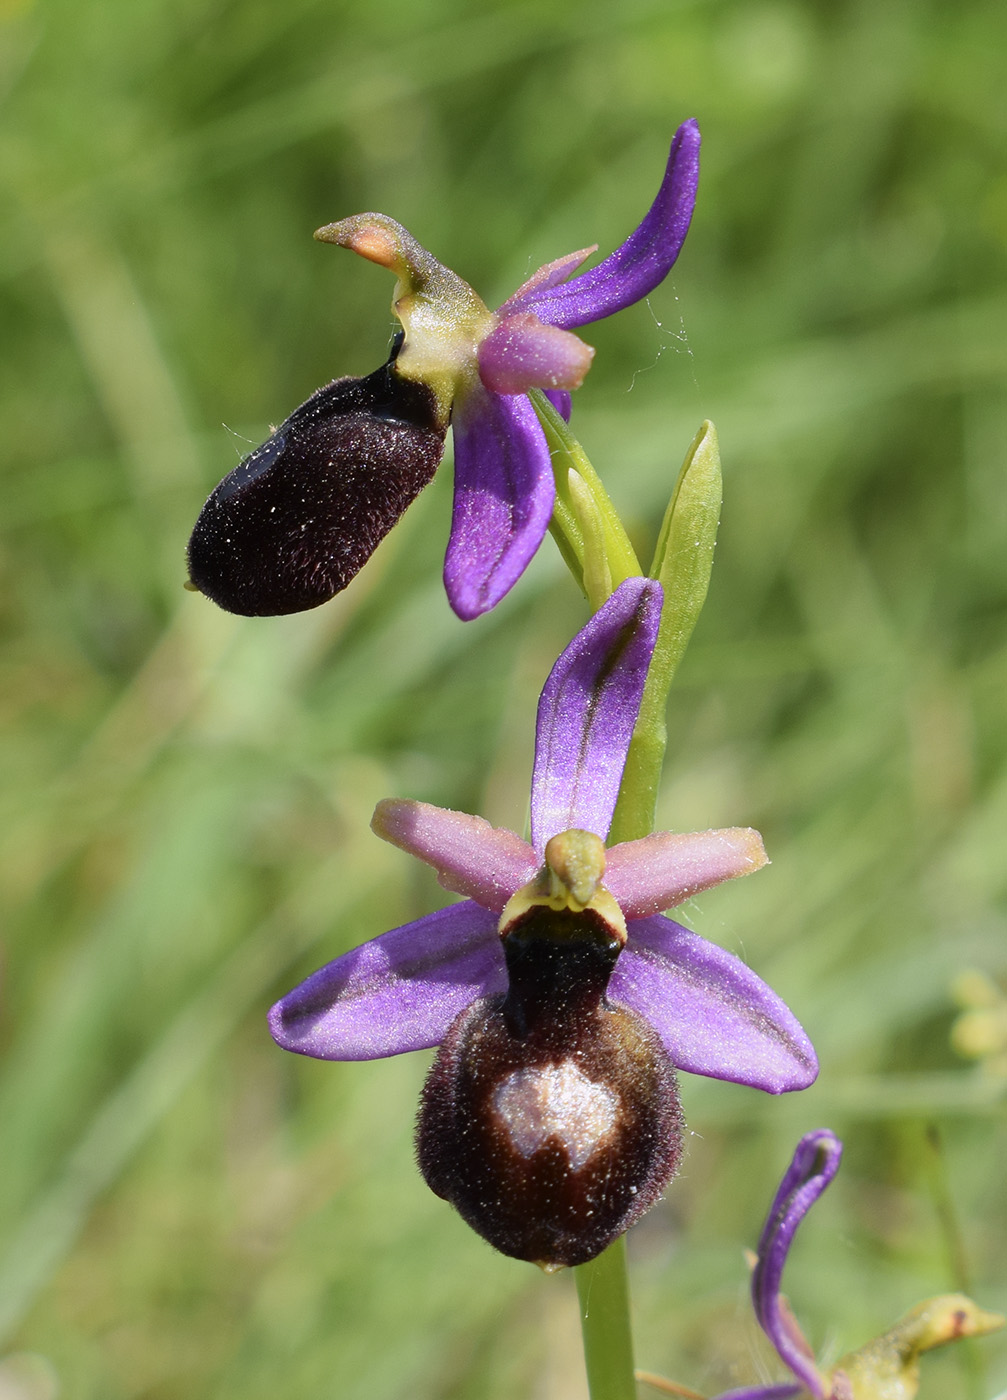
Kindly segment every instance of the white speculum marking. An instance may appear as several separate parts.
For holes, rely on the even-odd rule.
[[[493,1092],[493,1105],[516,1151],[526,1158],[532,1157],[551,1137],[557,1139],[565,1151],[571,1168],[579,1171],[605,1142],[616,1125],[619,1101],[617,1095],[604,1085],[587,1078],[571,1060],[560,1064],[517,1070],[506,1077]]]

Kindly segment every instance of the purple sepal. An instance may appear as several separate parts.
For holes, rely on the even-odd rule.
[[[552,390],[546,389],[545,396],[564,420],[569,423],[571,417],[572,409],[572,394],[566,390]]]
[[[550,454],[542,429],[529,400],[523,395],[504,396],[490,393],[476,383],[456,402],[453,422],[455,478],[452,526],[444,567],[445,587],[453,610],[464,620],[470,620],[492,609],[521,576],[542,541],[552,513],[554,488]]]
[[[665,917],[658,915],[629,922],[629,940],[619,957],[609,985],[609,997],[632,1008],[653,1026],[678,1069],[778,1093],[806,1088],[817,1076],[819,1063],[803,1029],[780,998],[738,958]]]
[[[385,933],[327,964],[275,1004],[268,1015],[271,1033],[281,1048],[320,1059],[353,1061],[380,1058],[439,1044],[456,1015],[478,997],[505,991],[507,980],[495,914],[467,900]]]
[[[833,1179],[840,1165],[843,1145],[830,1130],[820,1129],[806,1134],[799,1143],[767,1217],[759,1243],[757,1263],[752,1278],[752,1299],[757,1319],[784,1362],[817,1400],[825,1400],[826,1387],[807,1346],[781,1299],[781,1284],[784,1265],[795,1234],[804,1217]]]
[[[642,577],[627,578],[565,649],[549,675],[539,700],[531,805],[532,844],[540,857],[550,837],[574,827],[590,831],[604,840],[608,832],[658,630],[663,595],[660,585]]]
[[[540,267],[512,295],[498,310],[498,315],[505,316],[516,310],[523,309],[531,293],[545,291],[567,280],[577,268],[581,266],[591,254],[597,251],[598,244],[586,248],[564,256]]]
[[[676,260],[691,221],[697,190],[700,138],[697,122],[690,120],[679,126],[672,143],[665,175],[653,205],[634,233],[599,265],[558,285],[546,281],[515,294],[506,305],[507,311],[531,310],[545,323],[568,329],[601,319],[636,302],[649,294],[667,275]]]

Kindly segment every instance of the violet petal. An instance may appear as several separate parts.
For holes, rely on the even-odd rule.
[[[658,630],[663,595],[659,584],[642,577],[627,578],[565,649],[549,675],[539,700],[531,806],[532,845],[540,855],[550,837],[575,827],[593,832],[604,841],[608,832]]]
[[[456,403],[453,422],[455,470],[453,518],[443,575],[450,604],[461,619],[470,620],[492,609],[517,581],[536,551],[549,524],[554,498],[554,484],[549,449],[531,402],[523,395],[505,396],[489,393],[479,383],[466,390]]]
[[[481,342],[478,351],[479,374],[484,386],[489,391],[506,395],[524,393],[532,387],[573,390],[581,385],[594,357],[595,350],[573,333],[542,323],[532,312],[518,312],[503,318]]]
[[[507,302],[507,310],[533,310],[542,322],[568,329],[596,321],[643,299],[667,276],[679,253],[691,220],[698,185],[699,129],[694,119],[681,124],[672,142],[665,175],[653,205],[634,233],[599,265],[557,286],[544,283]]]
[[[377,805],[371,825],[377,835],[436,868],[440,885],[466,897],[499,914],[510,897],[535,876],[541,864],[530,846],[509,830],[494,827],[484,819],[413,800],[385,799]]]
[[[780,1300],[782,1273],[793,1238],[805,1215],[835,1177],[842,1155],[842,1144],[830,1130],[820,1129],[806,1134],[799,1143],[766,1220],[758,1248],[758,1260],[752,1278],[752,1296],[756,1317],[783,1361],[815,1397],[824,1400],[825,1388],[821,1375],[790,1330]]]
[[[572,396],[568,390],[552,390],[546,389],[545,396],[564,420],[569,423],[571,417],[572,409]]]
[[[568,279],[577,268],[581,266],[588,257],[597,250],[598,244],[588,247],[566,255],[542,266],[526,280],[498,310],[499,315],[504,316],[515,310],[523,309],[524,302],[532,292],[547,290]]]
[[[768,863],[761,836],[751,828],[730,828],[694,833],[680,834],[664,832],[614,846],[608,850],[604,884],[619,904],[627,918],[636,919],[671,908],[698,893],[722,882],[752,873]]]
[[[817,1077],[818,1065],[814,1050],[799,1023],[779,997],[738,958],[665,917],[658,915],[629,922],[629,940],[618,960],[609,985],[610,999],[624,1003],[644,1017],[656,1029],[674,1065],[683,1070],[778,1093],[805,1088]]]
[[[275,1004],[269,1014],[270,1031],[281,1048],[324,1060],[368,1060],[438,1045],[456,1015],[478,997],[504,991],[508,981],[494,914],[467,900],[387,932],[327,964]]]

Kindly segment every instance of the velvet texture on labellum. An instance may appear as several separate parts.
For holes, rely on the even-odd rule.
[[[394,353],[388,364],[364,379],[342,378],[320,389],[220,483],[204,505],[188,544],[190,582],[225,610],[249,616],[287,614],[315,607],[346,587],[417,494],[432,478],[441,457],[445,428],[438,424],[433,394],[424,385],[401,379],[394,371]]]
[[[548,1266],[586,1263],[652,1206],[679,1164],[682,1122],[675,1072],[655,1031],[635,1011],[609,1003],[604,993],[622,945],[593,909],[554,911],[539,904],[508,928],[503,940],[509,987],[505,994],[477,1000],[453,1021],[425,1085],[417,1129],[418,1165],[431,1189],[454,1205],[467,1222],[501,1252]]]
[[[418,1157],[428,1180],[485,1238],[507,1253],[550,1266],[582,1262],[598,1253],[659,1197],[677,1163],[681,1127],[674,1070],[686,1070],[779,1093],[806,1087],[818,1073],[814,1050],[786,1005],[742,961],[657,912],[766,864],[759,833],[742,828],[685,834],[661,833],[604,850],[660,619],[661,588],[649,579],[625,581],[571,643],[551,671],[539,703],[531,811],[531,843],[475,817],[408,800],[380,802],[373,823],[376,833],[434,866],[442,884],[465,900],[382,935],[327,964],[277,1003],[269,1014],[273,1037],[287,1050],[324,1059],[370,1059],[439,1044],[420,1115]]]
[[[595,352],[570,329],[597,321],[644,298],[667,276],[681,249],[692,216],[698,179],[699,130],[693,120],[676,131],[659,191],[643,221],[622,245],[595,267],[573,276],[594,247],[561,258],[541,268],[496,312],[491,312],[468,284],[432,257],[399,223],[383,214],[359,214],[317,230],[316,239],[341,245],[397,273],[393,308],[405,331],[390,365],[363,380],[337,380],[295,411],[268,441],[235,469],[211,495],[195,527],[189,550],[191,584],[229,611],[245,614],[283,613],[314,607],[344,588],[436,469],[449,422],[453,428],[455,481],[452,524],[443,571],[450,606],[466,621],[490,610],[514,586],[543,540],[552,514],[555,490],[549,447],[527,391],[541,387],[567,417],[571,390],[581,385]]]

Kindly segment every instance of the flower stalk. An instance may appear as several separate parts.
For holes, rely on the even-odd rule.
[[[636,1394],[626,1255],[626,1238],[624,1234],[595,1259],[575,1269],[580,1310],[585,1363],[591,1400],[635,1400]]]

